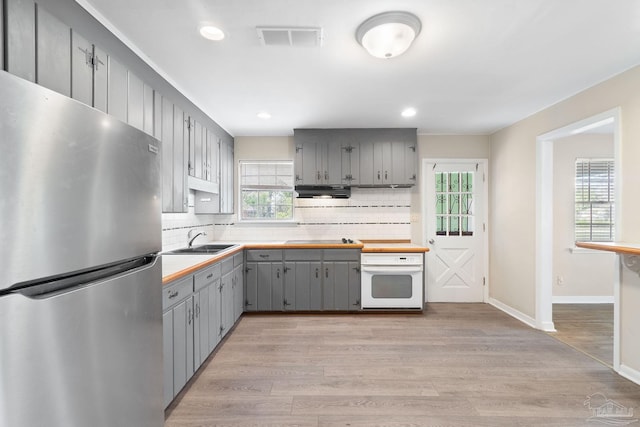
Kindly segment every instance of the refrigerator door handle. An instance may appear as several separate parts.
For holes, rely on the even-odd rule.
[[[45,299],[71,292],[103,279],[109,278],[127,273],[131,273],[148,268],[154,265],[158,258],[156,254],[149,254],[149,255],[104,266],[101,266],[80,272],[76,272],[60,276],[45,278],[27,283],[16,284],[0,294],[0,296],[7,294],[20,294],[26,297],[34,299]]]

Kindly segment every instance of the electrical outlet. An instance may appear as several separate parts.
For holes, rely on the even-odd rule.
[[[558,275],[556,281],[557,285],[559,286],[563,286],[564,284],[564,277],[560,275]]]

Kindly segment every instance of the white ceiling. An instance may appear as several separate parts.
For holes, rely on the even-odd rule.
[[[214,120],[234,136],[291,135],[294,128],[387,127],[417,127],[420,134],[489,134],[640,63],[640,0],[240,0],[77,0],[111,29],[120,34],[164,76]],[[406,54],[387,60],[370,57],[353,37],[359,24],[372,15],[389,10],[404,10],[417,14],[424,29]],[[321,48],[263,46],[257,37],[256,26],[317,26],[323,28],[324,40]],[[227,36],[221,43],[204,40],[197,31],[201,23],[212,23],[223,29]],[[417,108],[417,115],[409,120],[400,116],[401,109],[409,106]],[[273,117],[266,121],[255,116],[259,111],[268,111]]]

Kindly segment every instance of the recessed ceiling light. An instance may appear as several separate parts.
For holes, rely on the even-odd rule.
[[[411,107],[403,110],[401,114],[402,116],[407,118],[415,116],[417,112],[415,108],[411,108]]]
[[[269,119],[271,118],[271,114],[267,112],[263,111],[264,112],[259,112],[257,115],[258,118],[265,119]]]
[[[204,38],[215,41],[219,41],[224,39],[225,35],[223,31],[215,26],[207,25],[200,27],[200,33]]]

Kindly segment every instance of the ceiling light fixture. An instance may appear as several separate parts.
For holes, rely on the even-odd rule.
[[[406,118],[414,117],[417,113],[417,112],[415,108],[410,107],[405,109],[401,112],[401,115]]]
[[[205,25],[200,27],[200,32],[201,36],[205,38],[210,40],[217,41],[224,40],[225,36],[224,32],[220,29],[214,26],[209,25]]]
[[[402,11],[391,11],[375,15],[364,21],[356,30],[356,40],[373,56],[379,58],[392,58],[402,54],[408,49],[421,30],[421,22],[418,17],[410,13]]]
[[[258,118],[263,119],[269,119],[271,118],[271,114],[267,112],[263,111],[264,112],[259,112],[257,115]]]

